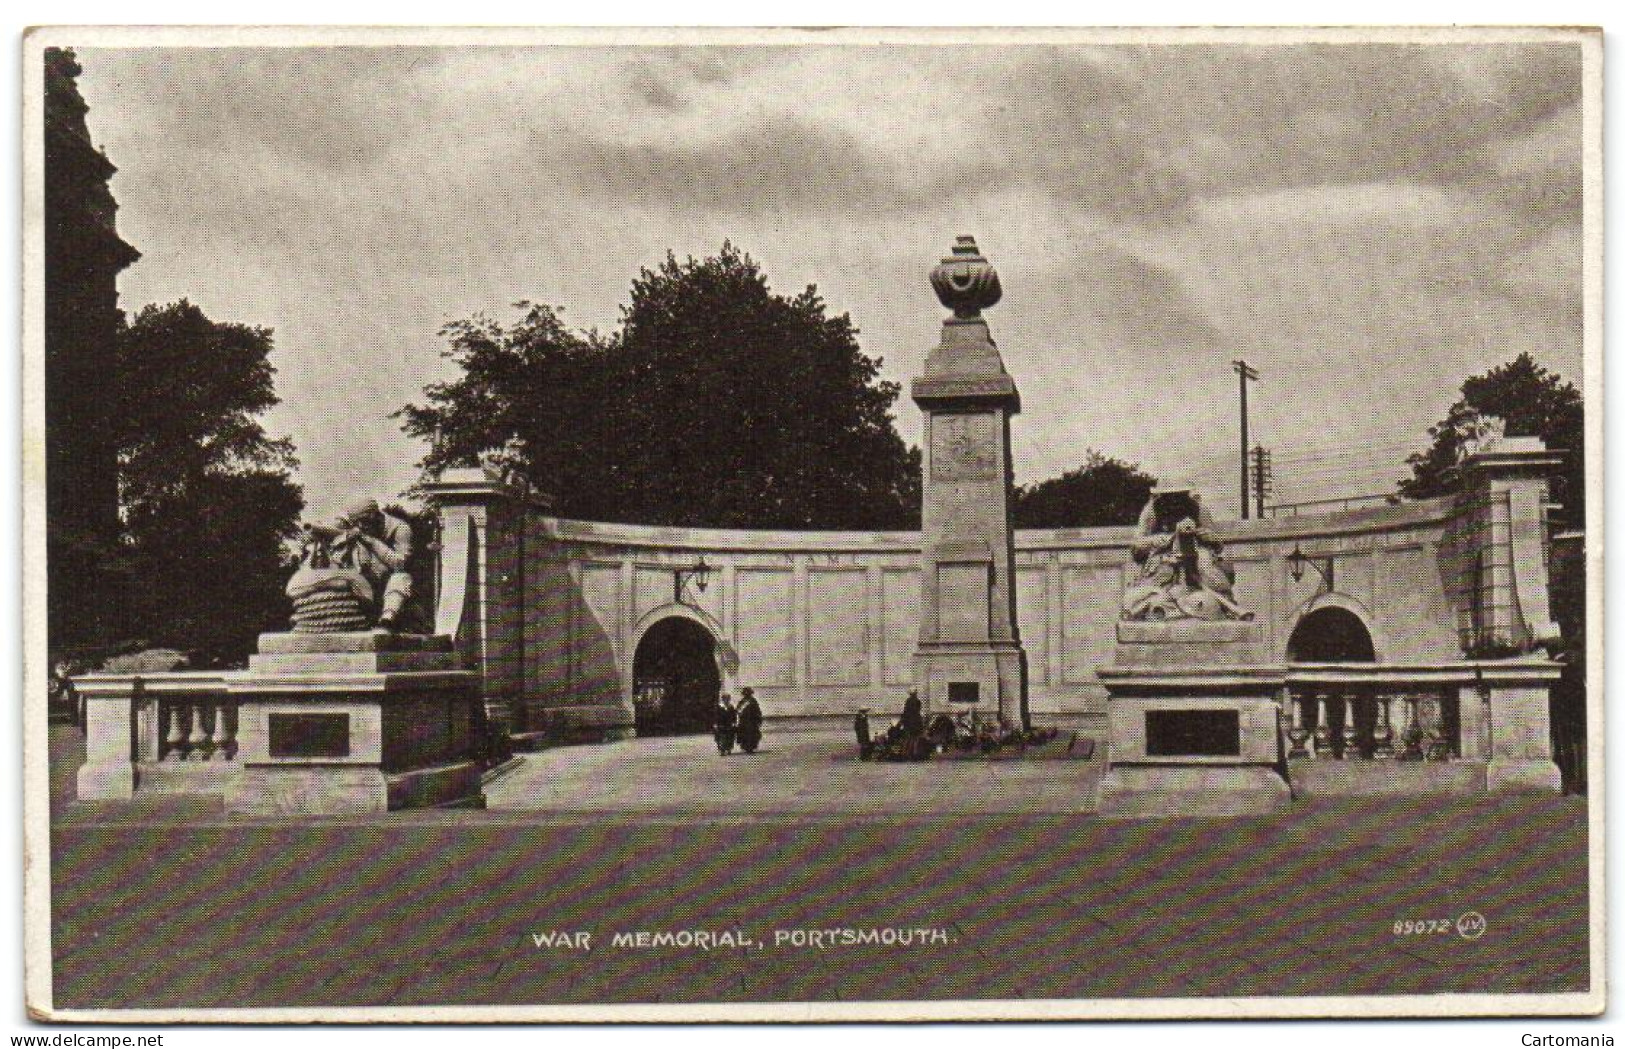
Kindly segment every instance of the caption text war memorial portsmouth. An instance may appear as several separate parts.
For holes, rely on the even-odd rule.
[[[1107,769],[1093,804],[1103,815],[1229,814],[1284,809],[1304,775],[1323,791],[1560,790],[1549,730],[1549,693],[1562,668],[1545,653],[1557,640],[1548,587],[1547,474],[1561,461],[1536,438],[1489,438],[1465,457],[1450,496],[1309,516],[1216,522],[1189,485],[1160,484],[1134,527],[1014,531],[1010,422],[1022,402],[981,313],[1001,298],[997,273],[966,236],[930,275],[950,316],[910,393],[925,418],[921,532],[780,532],[670,528],[558,519],[542,494],[482,469],[450,469],[427,489],[441,516],[437,579],[415,581],[433,600],[428,633],[404,633],[393,621],[410,581],[392,577],[391,527],[364,503],[370,527],[312,527],[290,591],[296,614],[288,632],[263,634],[246,670],[85,676],[77,681],[86,709],[87,760],[77,776],[80,800],[127,800],[142,792],[219,794],[233,815],[316,815],[483,803],[478,749],[493,725],[520,746],[602,743],[707,723],[718,693],[752,689],[778,732],[893,708],[915,690],[927,722],[1061,728],[1098,741]]]

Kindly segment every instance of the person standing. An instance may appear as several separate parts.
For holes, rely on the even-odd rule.
[[[742,690],[742,696],[738,710],[738,729],[737,736],[740,747],[748,754],[754,753],[760,744],[763,715],[752,688],[747,687]]]
[[[870,709],[866,707],[859,709],[854,717],[853,726],[855,735],[858,743],[860,760],[867,760],[873,755],[874,747],[869,719]]]
[[[732,752],[735,742],[738,717],[730,696],[723,692],[719,697],[714,720],[714,736],[719,754],[726,756]]]
[[[908,694],[898,723],[903,736],[910,739],[925,735],[925,725],[923,715],[923,706],[917,690],[911,690]]]

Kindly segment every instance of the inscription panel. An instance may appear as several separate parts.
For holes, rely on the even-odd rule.
[[[1035,684],[1048,684],[1048,586],[1047,569],[1043,566],[1016,568],[1018,627],[1023,647],[1028,657],[1030,681]]]
[[[809,632],[808,667],[810,684],[815,685],[849,686],[869,683],[867,574],[863,570],[814,568],[808,571],[809,597]]]
[[[619,564],[584,564],[581,570],[581,589],[584,605],[583,628],[591,632],[595,637],[608,639],[618,652],[622,643],[619,626],[622,620],[621,597],[621,570]]]
[[[341,758],[350,756],[350,715],[343,713],[274,713],[267,714],[268,752],[271,757],[292,758]]]
[[[1190,710],[1149,710],[1145,712],[1146,755],[1151,756],[1182,757],[1217,757],[1241,755],[1240,712],[1236,710],[1210,709]]]
[[[984,563],[964,563],[938,564],[938,597],[939,639],[945,641],[986,641],[989,635],[989,566]]]
[[[882,600],[884,675],[886,685],[907,685],[913,683],[913,657],[919,638],[921,586],[919,571],[915,569],[887,569],[882,572]]]
[[[787,569],[740,569],[735,572],[737,644],[740,661],[739,677],[753,685],[794,685],[793,573]]]
[[[1109,661],[1115,645],[1115,625],[1118,618],[1125,572],[1121,566],[1068,566],[1061,570],[1062,589],[1063,675],[1065,684],[1092,684],[1097,680],[1095,673],[1097,667]]]

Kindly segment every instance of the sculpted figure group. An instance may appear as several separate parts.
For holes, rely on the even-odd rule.
[[[1209,620],[1252,620],[1253,613],[1241,607],[1234,599],[1234,568],[1223,558],[1222,545],[1212,534],[1198,495],[1188,488],[1172,487],[1155,491],[1140,514],[1132,550],[1133,561],[1140,566],[1137,580],[1125,592],[1121,612],[1122,619],[1152,621],[1186,619]]]
[[[413,540],[409,522],[381,509],[375,500],[365,499],[353,503],[331,524],[307,524],[300,566],[285,588],[293,604],[292,629],[297,633],[328,633],[374,629],[393,632],[399,628],[414,583],[409,571]]]

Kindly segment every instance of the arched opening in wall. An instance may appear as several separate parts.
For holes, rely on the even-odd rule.
[[[1344,608],[1329,606],[1311,612],[1299,621],[1288,642],[1287,653],[1289,662],[1322,663],[1375,662],[1375,653],[1371,635],[1360,617]]]
[[[1372,758],[1385,748],[1392,753],[1392,736],[1388,707],[1371,688],[1351,685],[1292,689],[1292,756],[1313,756],[1339,759]],[[1375,648],[1369,631],[1358,615],[1342,607],[1328,606],[1314,610],[1300,620],[1288,640],[1287,657],[1290,663],[1375,663]]]
[[[638,736],[698,733],[711,731],[721,680],[717,662],[715,638],[703,626],[687,618],[673,616],[657,622],[645,632],[635,652],[633,666],[635,727]]]

